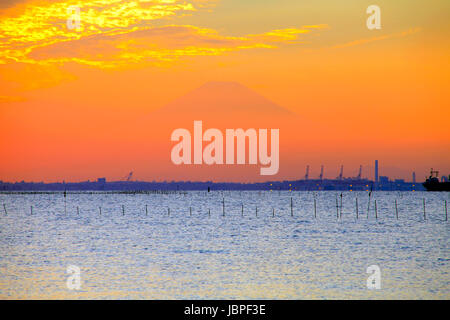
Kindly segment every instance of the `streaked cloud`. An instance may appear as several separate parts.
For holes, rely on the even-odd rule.
[[[411,28],[411,29],[401,32],[383,35],[376,37],[368,38],[364,39],[360,39],[342,44],[336,45],[331,48],[344,48],[359,45],[361,45],[377,41],[391,39],[396,38],[400,38],[414,34],[419,33],[422,29],[420,28]]]
[[[33,63],[34,61],[28,59],[28,54],[36,48],[43,47],[60,42],[76,40],[81,38],[99,34],[112,34],[125,33],[148,26],[151,21],[165,18],[191,11],[195,11],[194,3],[177,0],[124,0],[89,0],[87,1],[74,1],[43,3],[29,3],[25,6],[18,6],[4,12],[0,24],[0,63],[6,63],[10,60]],[[66,10],[72,5],[79,7],[81,24],[79,30],[68,30],[66,23],[71,13]]]
[[[10,96],[0,95],[0,103],[17,102],[21,102],[26,100],[25,98],[18,96]]]
[[[310,29],[329,29],[330,27],[326,24],[320,24],[316,25],[307,25],[303,26],[303,28]]]
[[[227,52],[255,48],[274,48],[281,43],[295,43],[301,35],[323,27],[323,25],[272,30],[261,34],[255,34],[242,37],[225,36],[212,29],[188,25],[170,25],[156,27],[152,22],[177,17],[192,12],[209,9],[217,2],[209,0],[89,0],[81,2],[74,1],[28,4],[20,9],[15,8],[8,10],[0,22],[0,64],[15,62],[46,65],[73,62],[100,68],[110,68],[121,67],[134,63],[156,63],[174,61],[186,56],[197,56],[218,55]],[[69,15],[67,8],[72,5],[80,7],[81,28],[77,31],[67,29],[66,22]]]
[[[175,61],[183,57],[219,55],[228,52],[256,48],[274,48],[281,43],[290,43],[299,39],[299,35],[311,32],[307,29],[295,29],[295,28],[275,30],[260,34],[255,34],[238,37],[220,35],[216,30],[196,27],[191,25],[168,25],[159,27],[150,27],[143,29],[135,30],[125,33],[93,35],[70,41],[56,42],[44,47],[40,47],[29,53],[27,57],[33,61],[44,63],[73,61],[83,64],[105,68],[121,67],[134,63],[154,63]]]
[[[169,66],[178,61],[195,57],[224,55],[228,53],[256,49],[274,49],[281,46],[295,45],[302,42],[311,34],[327,28],[327,25],[313,25],[275,29],[256,34],[241,35],[237,36],[220,33],[216,30],[194,25],[177,24],[178,18],[198,12],[212,10],[219,0],[90,0],[82,1],[74,0],[62,1],[58,0],[40,1],[12,1],[9,8],[0,11],[0,84],[5,83],[16,92],[8,92],[5,85],[0,92],[3,96],[0,103],[19,101],[18,97],[23,91],[47,87],[77,78],[63,67],[68,63],[101,69],[118,69],[137,68],[145,66]],[[72,6],[80,7],[80,30],[68,30],[67,20],[72,12],[67,9]]]

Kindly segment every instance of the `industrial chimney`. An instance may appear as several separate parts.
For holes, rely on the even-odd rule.
[[[378,160],[375,160],[375,182],[378,183],[379,181],[378,165]]]

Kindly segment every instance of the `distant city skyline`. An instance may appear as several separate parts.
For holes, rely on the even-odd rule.
[[[210,181],[216,183],[235,183],[239,182],[248,183],[263,183],[274,180],[269,177],[264,181],[234,181],[230,180],[218,181],[211,179],[200,180],[200,179],[185,180],[179,179],[151,180],[139,178],[132,171],[127,174],[119,178],[102,176],[103,177],[93,177],[83,180],[69,180],[65,179],[57,181],[48,181],[44,180],[36,181],[28,181],[22,180],[12,181],[8,181],[0,179],[0,182],[9,183],[31,182],[36,183],[69,183],[92,182],[98,182],[102,183],[109,182],[124,182],[128,181],[141,182],[159,182],[182,181],[203,182]],[[411,171],[409,179],[396,176],[390,176],[386,174],[380,174],[380,169],[379,160],[374,160],[374,166],[365,166],[361,165],[361,175],[360,180],[368,180],[376,183],[387,180],[391,182],[398,181],[403,181],[407,183],[421,183],[428,177],[429,172],[422,179],[416,180],[416,171]],[[309,164],[304,168],[308,175],[299,175],[299,177],[287,180],[320,180],[321,171],[316,175]],[[326,175],[325,166],[323,166],[322,177],[323,180],[339,180],[339,170],[335,176],[332,174]],[[358,180],[359,171],[354,174],[345,175],[345,171],[343,171],[343,180]],[[370,178],[370,169],[374,172]],[[449,176],[445,174],[440,174],[440,176]],[[365,175],[365,171],[369,174]],[[378,173],[378,179],[376,178]]]

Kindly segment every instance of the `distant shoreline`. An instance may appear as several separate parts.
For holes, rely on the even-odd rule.
[[[65,183],[65,182],[50,183],[20,182],[12,183],[0,182],[0,193],[9,192],[40,192],[44,193],[67,192],[78,192],[83,193],[90,192],[135,194],[136,193],[155,193],[189,191],[290,191],[373,191],[377,190],[384,191],[426,191],[421,183],[406,182],[402,180],[390,180],[377,183],[373,181],[365,179],[352,179],[332,180],[330,179],[271,181],[256,183],[220,182],[214,182],[208,181],[204,182],[186,181],[156,182],[134,181],[117,181],[107,182],[105,178],[100,178],[96,181],[92,181]]]
[[[61,194],[63,195],[66,191],[66,194],[187,194],[187,191],[160,190],[145,190],[127,191],[123,191],[117,190],[118,191],[109,190],[102,191],[96,190],[83,190],[63,191],[59,190],[49,191],[38,191],[28,190],[18,191],[12,190],[14,191],[0,191],[0,194]]]

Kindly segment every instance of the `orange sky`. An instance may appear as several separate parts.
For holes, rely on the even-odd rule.
[[[449,45],[450,23],[447,14],[450,8],[449,1],[378,1],[381,11],[382,30],[368,30],[366,9],[372,1],[323,1],[317,2],[292,0],[248,1],[227,0],[89,1],[3,1],[0,10],[0,181],[78,181],[105,177],[110,180],[122,179],[130,170],[138,180],[267,180],[258,175],[259,167],[175,167],[170,160],[170,132],[182,125],[192,131],[192,119],[174,116],[160,122],[151,113],[210,81],[233,81],[245,86],[281,107],[293,112],[300,118],[280,124],[280,173],[270,179],[301,178],[308,163],[313,175],[318,175],[321,163],[325,165],[325,176],[335,178],[342,163],[345,167],[344,176],[356,176],[360,164],[364,165],[363,176],[373,178],[371,165],[376,158],[380,161],[382,175],[410,180],[413,169],[421,180],[432,167],[445,174],[450,173]],[[80,6],[81,30],[67,30],[68,5]],[[212,119],[207,127],[227,126]],[[252,119],[243,117],[242,126],[252,123]]]

